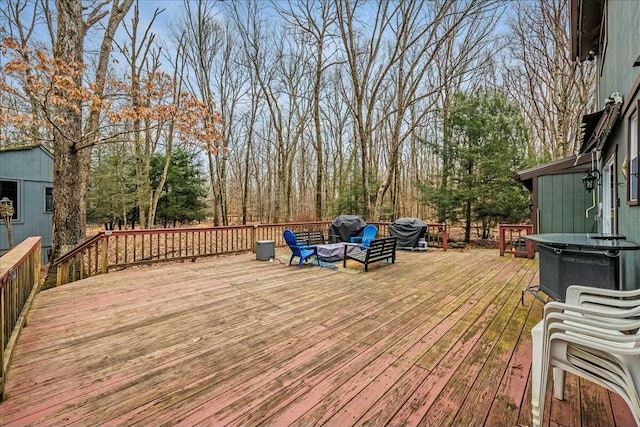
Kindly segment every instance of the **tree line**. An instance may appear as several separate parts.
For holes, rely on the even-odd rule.
[[[202,160],[213,224],[326,219],[340,213],[357,213],[372,221],[410,216],[440,221],[479,221],[487,228],[496,221],[517,220],[526,216],[526,195],[511,178],[517,169],[572,154],[578,142],[580,117],[593,101],[593,71],[588,63],[574,64],[569,55],[568,0],[507,3],[489,0],[382,0],[377,2],[353,0],[241,1],[187,0],[169,15],[161,8],[149,12],[149,3],[124,0],[93,2],[78,0],[9,0],[1,15],[3,32],[0,129],[0,145],[40,142],[54,150],[54,254],[60,254],[84,238],[86,215],[136,215],[142,228],[173,221],[166,208],[178,157],[195,155],[192,166]],[[98,213],[110,201],[110,212]]]

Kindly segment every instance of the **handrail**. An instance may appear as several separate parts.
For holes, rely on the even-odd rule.
[[[17,246],[0,257],[2,261],[0,265],[0,340],[2,347],[0,354],[0,401],[3,394],[6,375],[18,337],[22,329],[26,324],[26,317],[35,294],[39,290],[40,276],[41,237],[29,237]]]
[[[54,261],[57,263],[63,262],[73,256],[74,252],[80,251],[88,247],[96,241],[100,240],[105,233],[103,230],[95,235],[87,239],[72,250],[66,254],[63,255]]]
[[[251,251],[255,252],[257,241],[269,240],[274,241],[276,246],[284,246],[283,233],[286,228],[296,231],[322,231],[327,237],[331,221],[320,221],[316,222],[300,222],[226,226],[198,228],[123,230],[102,231],[54,261],[57,271],[57,286],[112,270],[125,268],[136,265],[168,261],[193,260],[203,257]],[[441,237],[443,250],[447,249],[447,233],[446,224],[428,224],[435,229],[435,242],[431,242],[432,247],[438,246],[438,241]],[[382,237],[389,235],[389,222],[372,222],[379,230],[378,234]]]

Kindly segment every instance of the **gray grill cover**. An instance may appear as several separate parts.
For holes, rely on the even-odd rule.
[[[330,227],[329,232],[329,239],[330,243],[349,242],[351,237],[355,237],[361,234],[362,230],[366,227],[367,223],[357,215],[341,215],[335,218]]]
[[[397,238],[397,246],[400,248],[417,248],[419,239],[425,237],[425,233],[428,225],[418,218],[398,218],[389,225],[389,231],[390,235]]]

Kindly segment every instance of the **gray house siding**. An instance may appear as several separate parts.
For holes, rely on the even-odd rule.
[[[606,40],[606,46],[600,48],[601,52],[598,70],[600,78],[598,82],[599,96],[598,101],[600,108],[604,106],[604,100],[613,92],[618,92],[625,98],[633,86],[640,72],[639,67],[632,67],[633,62],[640,54],[640,2],[633,0],[621,1],[607,1],[605,16],[607,33]]]
[[[42,254],[41,259],[43,263],[48,261],[48,253],[51,248],[53,230],[52,229],[52,212],[47,212],[46,189],[53,187],[52,179],[53,175],[53,157],[46,149],[38,147],[28,149],[0,151],[0,181],[9,181],[17,183],[17,217],[12,222],[12,238],[14,246],[31,236],[42,236]],[[9,248],[8,240],[4,221],[0,219],[0,253],[5,253]]]
[[[600,171],[604,164],[612,155],[616,154],[617,196],[618,202],[617,215],[618,223],[617,232],[636,242],[640,242],[640,207],[627,204],[627,191],[628,181],[622,174],[623,161],[628,157],[629,119],[636,109],[640,95],[639,91],[632,92],[637,86],[640,75],[640,66],[633,66],[634,60],[640,56],[640,1],[607,1],[602,23],[606,26],[606,38],[602,41],[605,46],[600,46],[600,54],[598,58],[598,79],[599,107],[603,109],[605,98],[615,91],[623,97],[624,109],[602,151]],[[622,254],[623,264],[622,278],[626,289],[640,288],[640,250]]]

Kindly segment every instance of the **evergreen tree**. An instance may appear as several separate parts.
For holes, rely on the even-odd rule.
[[[432,187],[425,190],[428,200],[440,211],[445,211],[447,219],[456,220],[462,216],[465,223],[465,241],[469,242],[472,220],[482,222],[484,238],[488,237],[489,230],[499,222],[519,222],[527,217],[528,194],[515,179],[516,172],[525,166],[527,139],[526,126],[518,109],[509,103],[503,95],[498,93],[478,93],[470,95],[459,93],[454,96],[453,107],[450,118],[452,141],[452,170],[446,171],[453,180],[453,184],[443,192],[438,188]]]
[[[163,194],[159,201],[156,213],[156,218],[163,221],[165,228],[169,222],[175,227],[178,222],[185,223],[204,220],[207,216],[205,199],[207,195],[206,180],[203,176],[202,170],[196,154],[190,153],[183,149],[176,149],[172,154],[166,181],[163,190]],[[152,188],[157,188],[162,172],[165,159],[163,155],[157,154],[152,157],[150,177]]]
[[[88,198],[87,218],[89,222],[103,223],[113,225],[120,222],[127,222],[129,214],[135,206],[135,179],[133,165],[133,157],[125,144],[107,144],[96,149],[90,179]]]

